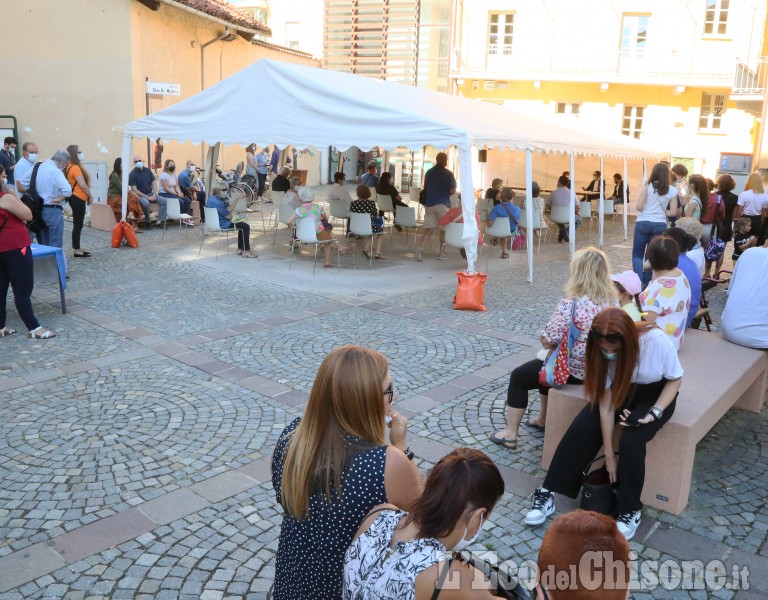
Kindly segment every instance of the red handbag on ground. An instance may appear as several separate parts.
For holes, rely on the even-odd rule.
[[[484,304],[484,285],[487,280],[487,275],[480,272],[474,274],[470,274],[463,272],[456,272],[458,279],[458,285],[456,294],[453,301],[453,309],[458,310],[463,310],[486,311]]]

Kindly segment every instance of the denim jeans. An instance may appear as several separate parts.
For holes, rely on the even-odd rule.
[[[145,222],[148,224],[150,223],[150,203],[147,199],[142,196],[138,196],[139,202],[142,208],[143,213]]]
[[[63,243],[64,221],[62,208],[59,206],[43,206],[42,213],[43,219],[48,226],[46,230],[42,231],[38,234],[38,239],[42,245],[63,248]]]
[[[651,240],[664,232],[666,228],[666,223],[643,221],[637,221],[635,225],[632,256],[632,262],[633,270],[643,282],[643,261],[645,254],[646,247]]]

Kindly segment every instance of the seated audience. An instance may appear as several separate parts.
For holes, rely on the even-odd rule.
[[[112,209],[117,222],[122,221],[122,161],[121,157],[117,157],[113,164],[113,170],[110,174],[109,179],[107,203]],[[143,216],[143,210],[139,201],[138,195],[134,192],[129,190],[127,198],[127,207],[126,220],[138,234],[141,230],[138,227],[138,222],[142,220]]]
[[[613,175],[614,185],[614,190],[612,195],[609,199],[613,201],[615,206],[619,205],[624,203],[624,183],[622,175],[620,173],[616,173]],[[629,188],[627,185],[627,203],[629,203]]]
[[[739,345],[768,351],[768,247],[746,249],[735,266],[729,286],[726,304],[721,320],[720,327],[726,340]]]
[[[438,219],[438,225],[444,230],[450,223],[463,223],[463,214],[461,201],[459,198],[459,205],[448,210],[443,216]],[[479,213],[476,208],[475,217],[478,229],[478,248],[483,246],[484,242],[482,234],[480,230],[480,218]],[[462,247],[459,251],[462,258],[466,259],[466,251]]]
[[[167,217],[167,199],[156,194],[154,182],[155,177],[151,169],[144,166],[144,162],[139,154],[134,157],[134,167],[129,174],[129,189],[137,195],[144,215],[144,222],[147,228],[151,227],[152,223],[152,219],[150,209],[150,202],[156,202],[159,206],[159,211],[157,217],[157,225],[162,227]]]
[[[292,208],[295,209],[301,206],[302,202],[298,194],[300,188],[301,180],[299,177],[291,177],[289,180],[290,188],[286,192],[283,200],[283,204]]]
[[[160,188],[158,195],[166,199],[173,198],[178,198],[180,205],[181,213],[191,214],[191,200],[182,193],[178,184],[178,179],[175,173],[175,161],[168,159],[164,162],[163,171],[159,178]],[[184,225],[190,226],[194,226],[194,221],[189,219],[182,221]]]
[[[271,187],[272,191],[286,192],[292,188],[289,180],[292,172],[290,167],[284,166],[279,171],[278,175],[276,175],[272,182]]]
[[[570,207],[570,180],[563,175],[558,180],[556,189],[550,194],[549,201],[550,207],[557,206],[566,206]],[[557,223],[559,231],[558,238],[558,242],[569,242],[569,224],[565,223]],[[581,225],[580,209],[580,205],[577,201],[575,204],[575,227],[577,228]]]
[[[367,165],[367,170],[365,174],[361,177],[361,184],[365,185],[369,187],[376,187],[380,180],[379,176],[377,175],[378,169],[378,163],[374,160],[370,160]]]
[[[229,206],[228,199],[229,197],[227,184],[220,181],[213,185],[212,194],[208,199],[206,205],[209,208],[215,208],[219,217],[219,225],[222,230],[233,229],[237,230],[238,246],[238,250],[237,254],[245,258],[255,258],[259,255],[251,251],[249,238],[250,234],[250,227],[247,222],[233,220],[233,214]]]
[[[505,217],[509,219],[511,233],[515,234],[518,228],[520,216],[520,208],[512,202],[514,194],[511,188],[504,188],[501,193],[501,202],[492,209],[488,216],[487,225],[490,228],[498,217]],[[509,258],[509,252],[511,245],[511,238],[501,238],[502,253],[501,258],[504,259]]]
[[[346,206],[347,210],[351,204],[352,200],[350,193],[344,186],[346,179],[345,173],[341,172],[336,172],[334,175],[334,185],[329,189],[328,196],[329,203],[338,202],[342,203]],[[349,235],[349,219],[346,219],[346,234]]]
[[[423,480],[412,460],[406,437],[407,419],[391,408],[397,396],[386,357],[379,353],[359,346],[343,346],[332,351],[324,359],[315,378],[303,416],[292,421],[280,435],[272,457],[272,484],[283,511],[275,568],[273,599],[281,600],[341,598],[345,553],[365,518],[374,507],[386,502],[406,511],[422,493]]]
[[[685,330],[691,305],[691,289],[688,280],[678,266],[680,250],[676,241],[664,236],[655,238],[649,243],[647,253],[652,272],[652,280],[640,295],[642,311],[646,313],[645,320],[657,324],[670,338],[678,352],[682,346]]]
[[[675,226],[680,228],[693,237],[695,241],[694,246],[685,253],[694,263],[699,271],[701,277],[705,270],[705,262],[704,250],[701,243],[701,239],[703,235],[703,227],[699,221],[690,217],[683,217],[676,220]]]
[[[198,175],[196,166],[192,160],[186,161],[186,167],[178,176],[178,186],[183,195],[193,201],[197,201],[200,208],[201,219],[204,221],[204,212],[202,209],[205,205],[206,196],[203,183]]]
[[[554,492],[575,498],[583,482],[583,471],[596,457],[599,450],[605,457],[605,465],[611,483],[618,482],[616,523],[627,541],[633,537],[640,523],[643,505],[640,500],[645,478],[646,445],[673,415],[683,373],[672,338],[651,323],[635,323],[622,309],[608,308],[599,313],[592,322],[587,343],[585,391],[589,404],[580,411],[557,446],[542,486],[534,491],[532,505],[524,520],[527,525],[541,525],[554,511]],[[618,447],[619,459],[614,452],[614,429],[617,424],[621,429]],[[651,247],[661,238],[656,238]]]
[[[474,543],[504,491],[504,482],[497,467],[491,459],[481,451],[468,448],[458,448],[442,458],[432,470],[422,494],[406,512],[391,504],[381,504],[373,508],[362,523],[344,557],[344,576],[343,597],[347,600],[390,600],[439,598],[443,600],[454,598],[492,600],[485,578],[471,566],[449,557],[449,553],[460,551]],[[451,581],[449,585],[442,586],[443,581]]]
[[[625,271],[611,276],[616,288],[621,308],[632,318],[633,322],[639,322],[642,320],[641,313],[641,307],[639,297],[641,290],[641,282],[635,271]]]
[[[538,555],[537,563],[540,579],[535,591],[535,600],[625,600],[629,599],[631,573],[629,544],[620,532],[615,521],[608,516],[589,511],[577,510],[555,518],[545,533]],[[595,563],[595,570],[583,569],[584,559],[592,553],[599,553],[604,562]],[[564,581],[560,572],[577,579]]]
[[[369,258],[374,251],[374,238],[376,239],[375,244],[375,253],[374,255],[376,259],[383,259],[382,251],[383,235],[384,230],[383,225],[383,218],[379,216],[379,212],[375,202],[370,199],[371,195],[370,189],[365,185],[357,185],[356,192],[357,198],[353,200],[350,206],[350,213],[356,213],[369,214],[371,219],[372,234],[370,250],[366,248],[362,251],[365,256]]]
[[[392,198],[393,212],[393,217],[396,216],[397,208],[398,206],[409,207],[402,199],[401,195],[391,181],[392,177],[391,172],[384,172],[381,176],[378,184],[376,187],[377,194],[388,195]],[[402,227],[396,223],[394,226],[398,231],[402,231]],[[379,212],[380,216],[384,216],[383,210]]]
[[[673,239],[677,243],[680,253],[677,266],[682,271],[686,278],[690,287],[691,294],[690,305],[686,322],[686,328],[690,327],[693,320],[700,305],[702,290],[702,279],[697,267],[689,257],[685,254],[695,243],[695,239],[679,227],[671,227],[664,232],[663,236]]]
[[[299,207],[295,209],[294,213],[288,221],[289,225],[297,219],[311,219],[314,223],[317,239],[323,241],[333,241],[339,244],[333,237],[332,233],[324,226],[327,222],[327,217],[319,204],[314,203],[314,192],[309,188],[304,187],[300,189],[298,193],[301,203]],[[331,244],[322,244],[325,259],[324,264],[324,268],[333,268],[333,264],[331,261]],[[347,250],[346,246],[340,245],[338,251],[342,254]]]

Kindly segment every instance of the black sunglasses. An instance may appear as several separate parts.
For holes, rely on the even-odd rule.
[[[388,403],[392,403],[393,402],[394,392],[393,382],[390,382],[390,383],[387,389],[383,392],[384,396],[388,396]]]
[[[620,344],[623,340],[623,336],[618,333],[610,333],[604,334],[597,330],[593,328],[590,330],[590,334],[595,341],[598,342],[602,339],[611,344]]]

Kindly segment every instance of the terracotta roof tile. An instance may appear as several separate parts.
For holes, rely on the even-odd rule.
[[[224,0],[172,0],[175,2],[225,21],[234,25],[257,31],[271,36],[271,29],[260,21],[236,8]]]

